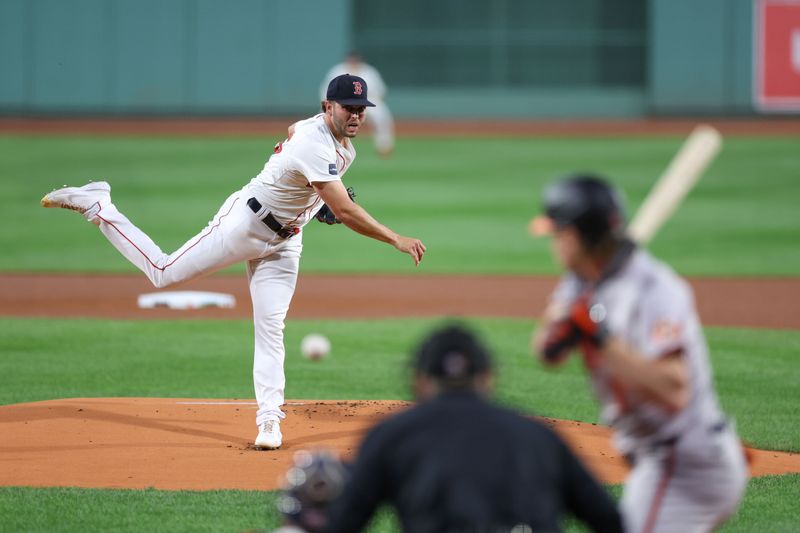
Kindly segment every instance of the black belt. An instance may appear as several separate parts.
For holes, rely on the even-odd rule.
[[[719,433],[727,429],[728,427],[728,421],[727,419],[723,419],[718,422],[710,427],[709,430],[713,433]]]
[[[723,418],[717,422],[707,428],[710,433],[719,433],[726,430],[728,427],[728,420]],[[667,446],[671,446],[677,443],[680,437],[678,436],[675,436],[663,439],[653,442],[652,445],[655,448]]]
[[[269,228],[282,238],[287,239],[292,237],[300,232],[301,229],[287,226],[282,226],[274,217],[271,213],[267,213],[261,220]],[[254,213],[261,212],[262,206],[258,200],[254,197],[247,200],[247,204]]]
[[[680,439],[680,435],[662,439],[650,443],[648,447],[642,450],[635,450],[624,455],[623,457],[631,468],[636,464],[637,453],[655,452],[661,449],[671,447],[677,444]],[[728,429],[730,425],[728,420],[724,418],[707,427],[708,433],[720,433]]]

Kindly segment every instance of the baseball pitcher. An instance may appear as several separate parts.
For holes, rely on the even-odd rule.
[[[584,175],[561,180],[544,191],[544,215],[533,220],[532,228],[537,233],[551,233],[554,255],[567,272],[555,290],[533,343],[534,350],[546,364],[554,365],[563,361],[575,347],[580,348],[594,393],[601,404],[601,419],[613,429],[615,444],[633,465],[626,483],[621,504],[627,532],[708,532],[737,510],[748,479],[745,455],[732,423],[721,412],[713,386],[707,347],[689,286],[668,267],[631,242],[624,233],[622,206],[615,191],[602,179]]]
[[[357,76],[343,75],[330,80],[321,113],[290,126],[287,139],[278,144],[261,172],[240,190],[229,196],[207,227],[171,254],[164,253],[153,240],[123,215],[111,201],[109,184],[105,182],[90,183],[82,187],[66,187],[47,194],[40,202],[45,207],[62,207],[82,213],[85,218],[96,225],[125,258],[142,270],[155,287],[162,288],[203,276],[238,262],[245,261],[253,307],[255,331],[255,348],[253,374],[258,409],[256,419],[259,430],[254,447],[261,449],[277,449],[283,443],[280,422],[285,416],[281,409],[284,402],[284,322],[295,288],[302,246],[302,228],[316,216],[326,223],[342,223],[358,233],[390,244],[401,252],[409,254],[417,266],[425,253],[425,246],[420,240],[399,235],[377,221],[353,200],[341,180],[355,159],[356,152],[351,140],[357,135],[370,105],[367,83]]]

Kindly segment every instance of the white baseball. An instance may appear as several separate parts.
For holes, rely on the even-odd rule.
[[[318,360],[329,355],[331,348],[331,344],[328,338],[320,334],[313,333],[305,336],[301,342],[301,352],[304,357],[313,360]]]

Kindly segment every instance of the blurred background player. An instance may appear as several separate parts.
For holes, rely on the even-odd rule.
[[[323,531],[327,524],[327,514],[330,503],[339,496],[346,480],[347,472],[344,466],[336,456],[327,451],[316,451],[312,452],[301,450],[294,454],[293,465],[285,475],[283,490],[277,501],[277,506],[284,518],[284,525],[272,533],[317,533]]]
[[[558,531],[562,513],[572,513],[594,530],[609,533],[622,531],[621,519],[614,503],[555,433],[542,424],[486,401],[492,384],[491,356],[472,333],[459,326],[449,326],[434,332],[419,346],[414,363],[413,388],[419,404],[383,422],[369,432],[360,448],[350,481],[346,484],[341,497],[332,505],[328,532],[354,532],[363,528],[380,503],[389,502],[395,507],[404,531],[417,533],[455,531],[510,531],[517,526],[520,531]]]
[[[375,106],[370,111],[366,125],[372,129],[374,145],[378,153],[383,157],[387,157],[391,155],[394,149],[395,138],[393,117],[385,101],[387,89],[384,80],[376,68],[364,62],[360,53],[355,50],[351,50],[346,57],[345,61],[332,67],[324,77],[320,90],[321,97],[324,101],[328,80],[339,75],[348,73],[363,78],[366,82],[370,89],[370,97]]]
[[[737,509],[748,481],[747,466],[741,445],[733,427],[720,410],[713,384],[707,348],[690,287],[668,267],[638,247],[625,236],[623,210],[617,193],[606,181],[588,174],[564,178],[543,191],[544,214],[532,221],[533,233],[552,235],[553,255],[567,272],[555,290],[534,339],[534,350],[548,366],[562,363],[573,349],[579,346],[595,393],[602,406],[601,420],[613,428],[616,447],[631,460],[632,470],[626,481],[621,504],[627,532],[710,532]]]

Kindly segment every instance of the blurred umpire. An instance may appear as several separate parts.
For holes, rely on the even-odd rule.
[[[419,347],[414,364],[414,390],[419,404],[379,424],[368,433],[359,451],[350,480],[331,509],[327,531],[340,532],[361,531],[381,502],[388,502],[395,507],[404,531],[417,533],[434,532],[560,532],[559,522],[565,512],[571,513],[596,531],[611,532],[622,531],[621,520],[614,503],[560,439],[547,426],[487,402],[492,383],[491,360],[487,351],[471,332],[459,326],[448,326],[433,333]]]

